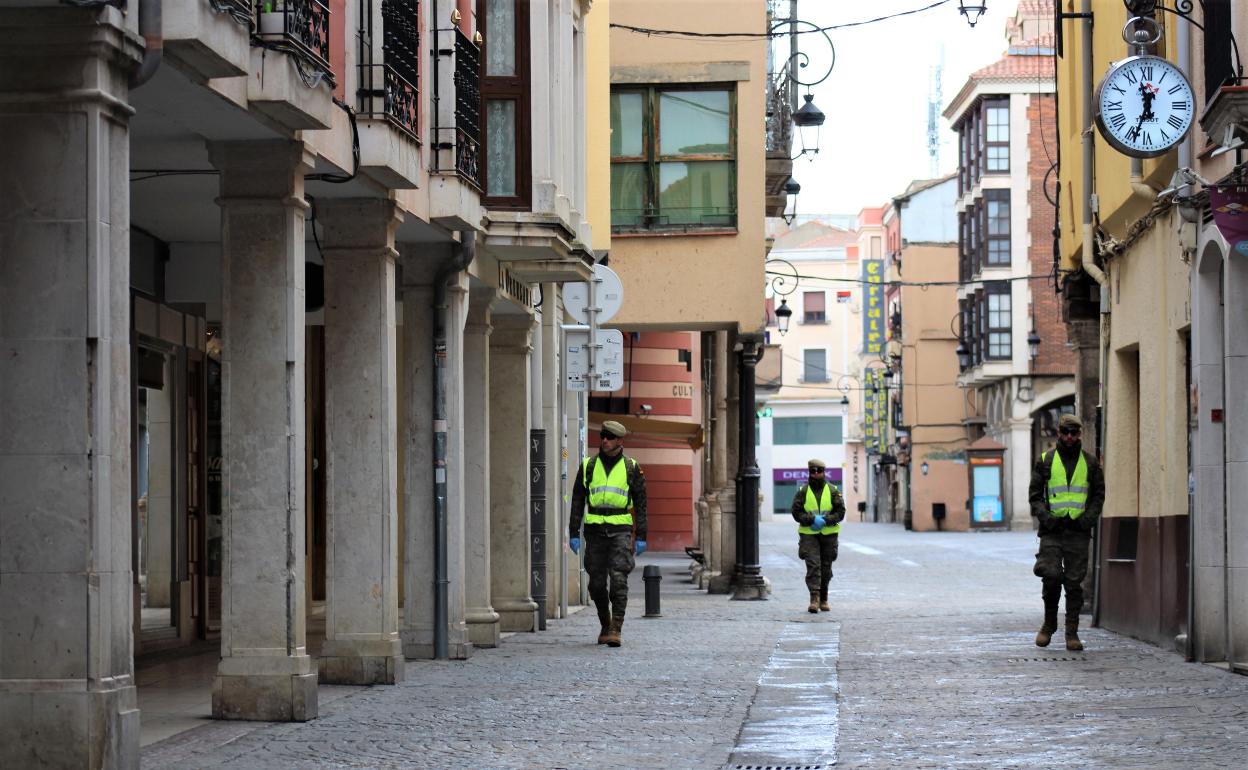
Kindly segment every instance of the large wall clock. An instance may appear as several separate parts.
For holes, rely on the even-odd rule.
[[[1150,55],[1139,55],[1126,58],[1114,64],[1098,86],[1095,101],[1097,127],[1108,143],[1121,152],[1132,157],[1145,158],[1162,155],[1179,143],[1191,128],[1196,113],[1192,85],[1176,65],[1161,57]]]

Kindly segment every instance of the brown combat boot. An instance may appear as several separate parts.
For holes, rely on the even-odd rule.
[[[824,612],[829,612],[831,608],[828,599],[828,590],[825,586],[820,592],[819,611]]]
[[[611,626],[611,619],[608,611],[600,608],[598,612],[601,628],[597,640],[599,645],[608,643]]]
[[[808,613],[817,614],[819,610],[820,595],[818,591],[811,591],[809,604],[807,608]]]
[[[617,648],[621,646],[621,636],[622,626],[624,621],[624,617],[614,617],[611,622],[607,633],[605,637],[605,643],[610,647]]]
[[[1056,622],[1050,622],[1047,618],[1040,629],[1037,633],[1035,639],[1035,645],[1039,647],[1045,647],[1049,646],[1053,634],[1056,630]]]
[[[1078,618],[1073,620],[1067,619],[1065,627],[1065,643],[1067,651],[1084,651],[1084,646],[1077,634],[1078,626]]]

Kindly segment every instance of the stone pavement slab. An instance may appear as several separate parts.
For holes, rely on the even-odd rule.
[[[324,707],[321,718],[307,724],[210,723],[144,749],[145,768],[649,768],[824,767],[877,768],[1235,768],[1248,766],[1248,680],[1098,628],[1084,631],[1085,653],[1033,646],[1040,617],[1039,581],[1030,572],[1037,541],[1028,533],[912,533],[894,525],[846,524],[830,596],[833,612],[808,615],[795,534],[787,521],[762,525],[763,569],[775,589],[771,601],[739,602],[698,591],[688,580],[684,556],[649,553],[638,561],[622,649],[596,646],[597,618],[590,610],[550,623],[546,632],[508,636],[498,649],[477,651],[468,661],[408,662],[406,682],[344,694]],[[663,618],[645,619],[640,564],[662,567]]]

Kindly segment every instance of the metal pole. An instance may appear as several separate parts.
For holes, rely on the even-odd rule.
[[[756,338],[742,337],[743,346],[739,358],[740,383],[739,388],[739,446],[740,470],[738,475],[737,532],[739,561],[736,567],[736,582],[733,599],[746,600],[762,600],[767,598],[765,581],[762,575],[759,560],[758,500],[760,473],[757,463],[754,430],[756,415],[755,371],[757,362],[761,357],[760,341]]]

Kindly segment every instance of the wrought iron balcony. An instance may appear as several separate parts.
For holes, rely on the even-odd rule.
[[[238,23],[251,26],[256,10],[253,6],[253,0],[208,0],[213,10],[219,13],[229,13]]]
[[[455,97],[455,129],[456,133],[455,164],[457,173],[477,189],[481,188],[480,159],[480,112],[481,106],[480,83],[480,48],[456,28],[455,35],[455,66],[454,75]]]
[[[361,29],[359,33],[361,58],[358,96],[359,106],[358,111],[361,117],[386,120],[415,140],[419,141],[420,115],[419,69],[420,53],[418,24],[419,6],[418,0],[381,0],[382,37],[381,64],[375,61],[372,26],[372,0],[360,0]]]
[[[792,112],[787,91],[782,85],[771,82],[768,87],[766,127],[766,151],[769,156],[782,156],[786,158],[790,157],[792,142]]]
[[[322,0],[263,0],[256,4],[257,22],[257,38],[272,47],[285,50],[306,60],[332,81],[329,44],[330,11],[327,3]]]

